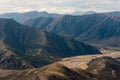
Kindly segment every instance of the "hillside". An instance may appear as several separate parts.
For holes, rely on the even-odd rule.
[[[120,36],[120,12],[112,12],[108,13],[98,13],[89,15],[77,16],[66,15],[55,19],[50,23],[49,24],[45,22],[43,23],[47,25],[44,26],[38,23],[41,23],[41,21],[45,21],[43,20],[35,19],[31,21],[29,21],[29,20],[25,22],[25,25],[31,26],[35,28],[38,28],[52,32],[63,36],[68,36],[73,38],[77,38],[75,39],[89,43],[98,44],[99,46],[99,44],[104,46],[115,47],[120,47],[120,40],[119,42]],[[37,23],[35,23],[36,21]],[[49,22],[49,19],[48,20]]]
[[[88,67],[89,66],[87,70],[89,72],[97,76],[99,80],[120,80],[120,73],[119,75],[120,71],[120,62],[116,60],[109,57],[104,57],[100,58],[94,59],[88,63]]]
[[[83,70],[82,73],[79,74],[79,72],[77,72],[62,65],[57,63],[52,63],[54,64],[51,64],[42,68],[34,69],[27,70],[23,71],[17,71],[11,74],[8,74],[8,75],[4,77],[0,77],[0,79],[5,80],[9,80],[7,79],[12,80],[30,80],[28,79],[33,80],[92,80],[92,78],[90,78],[90,76],[86,74],[85,75]]]
[[[99,54],[100,52],[100,51],[96,49],[96,48],[78,41],[74,40],[75,39],[64,38],[51,33],[44,31],[40,31],[42,30],[32,28],[22,25],[11,19],[0,19],[0,55],[0,68],[3,69],[24,69],[28,68],[37,67],[43,66],[50,63],[62,59],[60,58],[75,56],[80,55],[95,54]]]
[[[119,58],[120,54],[120,51],[108,50],[100,50],[103,54],[89,55],[88,55],[75,56],[73,57],[64,58],[61,60],[57,62],[61,64],[62,64],[67,67],[70,68],[79,68],[84,69],[88,68],[88,65],[87,64],[93,59],[94,59],[107,56],[110,57],[111,57],[120,61],[120,56]]]
[[[89,67],[85,70],[83,70],[79,68],[73,68],[75,69],[68,68],[61,64],[55,63],[51,64],[41,68],[32,69],[20,71],[15,71],[11,72],[11,73],[10,75],[10,71],[8,71],[9,73],[6,74],[7,71],[6,71],[3,73],[1,73],[0,79],[5,80],[9,80],[7,79],[12,80],[120,80],[120,74],[119,76],[120,70],[119,71],[120,63],[120,62],[112,58],[108,57],[100,57],[102,58],[97,58],[93,60],[90,61],[88,65]]]

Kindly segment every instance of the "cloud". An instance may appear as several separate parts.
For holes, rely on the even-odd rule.
[[[120,4],[120,0],[0,0],[0,10],[1,14],[3,12],[21,12],[34,10],[41,11],[46,11],[54,13],[72,13],[74,11],[87,11],[89,10],[101,12],[106,11],[115,11],[119,10]]]

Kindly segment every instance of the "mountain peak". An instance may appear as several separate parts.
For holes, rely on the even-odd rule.
[[[71,14],[73,15],[88,15],[95,14],[97,12],[91,11],[86,11],[84,12],[76,11]]]

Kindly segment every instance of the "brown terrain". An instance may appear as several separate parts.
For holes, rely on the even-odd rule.
[[[97,58],[105,56],[108,56],[114,58],[120,57],[120,51],[118,50],[119,51],[111,50],[107,50],[101,49],[101,51],[103,54],[90,55],[80,56],[73,57],[65,58],[58,62],[59,63],[60,63],[66,66],[66,67],[73,68],[79,68],[86,69],[88,67],[87,63],[91,60]]]
[[[120,80],[119,78],[119,74],[118,73],[120,72],[119,70],[120,64],[119,64],[120,62],[118,61],[120,57],[120,51],[108,50],[102,50],[100,51],[104,53],[100,55],[94,55],[78,56],[67,58],[65,58],[60,61],[46,66],[41,68],[36,68],[24,70],[0,70],[0,80]],[[107,76],[103,76],[106,74]],[[105,74],[103,74],[104,72]],[[110,58],[111,57],[113,58]]]

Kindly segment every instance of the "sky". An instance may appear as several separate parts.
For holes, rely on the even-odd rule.
[[[52,13],[62,13],[60,14],[67,13],[71,13],[75,11],[82,11],[80,12],[89,11],[104,12],[119,11],[120,11],[120,0],[0,0],[0,13],[13,12],[20,12],[35,11],[46,11]]]

